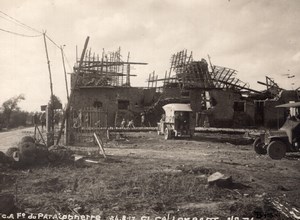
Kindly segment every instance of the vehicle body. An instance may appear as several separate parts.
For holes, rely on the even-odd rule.
[[[176,103],[172,103],[164,106],[163,107],[165,114],[162,118],[158,124],[158,134],[164,134],[165,140],[170,139],[176,137],[192,137],[194,133],[194,127],[193,112],[190,106],[190,104]]]
[[[283,105],[275,106],[277,107],[292,108],[296,108],[295,115],[287,118],[286,122],[284,124],[278,131],[265,133],[256,138],[253,144],[254,149],[256,153],[261,154],[267,154],[273,159],[281,159],[285,156],[286,152],[298,152],[300,144],[300,119],[298,118],[299,112],[300,102],[296,102],[294,103],[288,103]]]

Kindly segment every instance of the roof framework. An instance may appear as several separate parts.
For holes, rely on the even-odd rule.
[[[158,78],[158,75],[155,75],[155,72],[149,74],[148,87],[157,87],[158,82],[163,82],[162,87],[171,86],[178,84],[181,89],[187,89],[198,88],[207,90],[214,89],[231,89],[240,92],[251,92],[260,93],[257,91],[249,88],[249,84],[244,82],[237,78],[237,72],[236,70],[211,64],[210,59],[210,69],[209,71],[208,64],[205,59],[201,59],[201,61],[194,61],[192,52],[188,53],[186,49],[176,53],[171,56],[170,68],[168,72],[167,70],[164,78]]]
[[[79,70],[79,62],[78,58],[74,68],[74,72],[79,72],[80,78],[78,83],[80,87],[100,87],[113,86],[130,87],[130,77],[137,75],[131,74],[131,65],[147,65],[147,63],[137,62],[130,62],[130,53],[129,51],[127,57],[123,58],[121,54],[121,49],[119,46],[118,50],[111,52],[106,52],[103,50],[101,57],[91,52],[91,49],[86,52],[83,60],[82,65]]]

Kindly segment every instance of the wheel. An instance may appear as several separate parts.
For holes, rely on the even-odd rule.
[[[171,131],[170,129],[166,128],[165,131],[164,135],[164,139],[167,140],[171,139],[172,136]]]
[[[286,146],[283,142],[279,141],[273,141],[268,145],[267,150],[267,152],[270,157],[275,160],[279,160],[283,158],[285,156],[286,152]]]
[[[253,143],[253,145],[254,151],[258,154],[263,155],[267,154],[267,150],[264,147],[265,145],[262,141],[260,137],[258,137],[258,139],[257,137]]]

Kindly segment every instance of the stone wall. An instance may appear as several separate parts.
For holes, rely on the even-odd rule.
[[[86,87],[74,90],[74,101],[72,104],[72,109],[77,110],[83,109],[87,107],[97,107],[101,108],[105,112],[107,112],[107,120],[108,126],[112,126],[120,124],[122,118],[129,120],[133,119],[136,124],[140,121],[139,114],[144,111],[144,106],[150,102],[152,102],[155,96],[155,89],[148,89],[146,90],[142,88],[132,87],[94,87],[90,88]],[[128,102],[128,106],[126,108],[126,102]],[[123,104],[123,108],[119,107]]]

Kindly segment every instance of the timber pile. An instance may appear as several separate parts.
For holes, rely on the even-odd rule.
[[[228,128],[215,128],[209,127],[211,128],[200,127],[196,127],[195,130],[195,132],[204,133],[216,133],[233,134],[239,134],[254,133],[258,133],[258,131],[253,129],[244,129]]]
[[[285,216],[289,219],[298,220],[300,219],[300,210],[295,207],[294,207],[290,204],[289,203],[284,201],[277,197],[278,198],[270,198],[268,199],[269,201],[273,206],[276,210]]]

